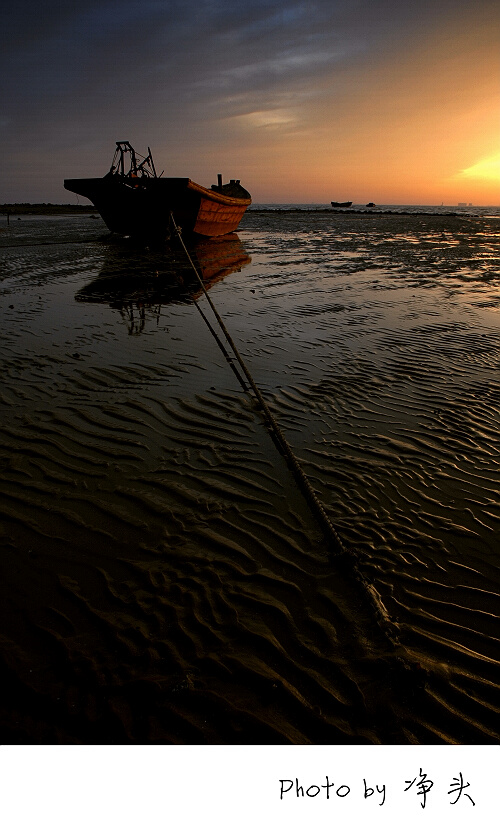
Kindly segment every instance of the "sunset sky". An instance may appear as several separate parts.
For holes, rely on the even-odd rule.
[[[157,168],[169,176],[188,176],[206,186],[215,182],[217,173],[240,179],[257,203],[329,203],[331,199],[384,204],[500,204],[500,0],[211,0],[29,0],[4,5],[0,35],[0,202],[75,202],[62,184],[65,177],[102,176],[110,167],[116,140],[129,140],[141,154],[151,147]]]

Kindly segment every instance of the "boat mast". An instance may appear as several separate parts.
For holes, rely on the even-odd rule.
[[[148,145],[148,156],[145,161],[149,163],[152,170],[155,178],[157,177],[157,176],[154,164],[150,147]]]
[[[128,141],[116,141],[116,148],[110,172],[113,174],[117,174],[122,177],[133,177],[144,176],[157,178],[157,174],[155,168],[150,148],[148,146],[148,156],[144,158],[137,154],[134,149]],[[130,156],[130,167],[126,171],[125,158],[127,154]],[[138,163],[138,158],[143,160]]]

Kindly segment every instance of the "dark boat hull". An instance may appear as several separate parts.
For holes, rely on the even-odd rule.
[[[347,208],[352,206],[352,201],[340,202],[336,202],[332,201],[331,204],[332,207]]]
[[[236,230],[246,209],[251,203],[250,195],[235,182],[223,187],[221,192],[198,185],[188,178],[139,178],[135,180],[129,177],[125,179],[109,173],[102,178],[86,179],[68,179],[63,182],[66,189],[89,199],[99,212],[110,231],[123,235],[155,238],[167,236],[171,223],[171,213],[183,233],[214,237],[230,233]],[[242,194],[242,196],[232,196],[223,190]]]

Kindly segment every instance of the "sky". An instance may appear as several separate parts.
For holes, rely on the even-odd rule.
[[[462,202],[484,205],[500,205],[500,0],[205,0],[18,0],[3,6],[0,33],[0,202],[75,202],[75,196],[63,189],[64,178],[104,175],[110,168],[116,141],[127,140],[143,155],[150,146],[157,170],[168,176],[185,176],[210,187],[218,173],[241,180],[256,203],[327,203],[333,200],[380,204],[453,205]]]

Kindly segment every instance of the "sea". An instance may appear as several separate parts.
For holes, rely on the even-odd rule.
[[[4,744],[335,745],[494,745],[499,743],[500,621],[500,207],[382,206],[334,210],[324,205],[252,205],[234,235],[186,245],[189,257],[176,239],[152,248],[110,235],[98,215],[0,215],[1,386],[0,391],[0,739]],[[272,425],[235,358],[235,348],[272,417]],[[276,426],[292,452],[295,466],[283,452]]]

